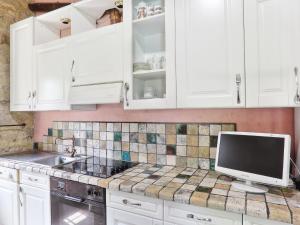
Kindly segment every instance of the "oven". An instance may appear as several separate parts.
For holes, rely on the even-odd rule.
[[[106,225],[106,218],[105,189],[100,187],[76,182],[58,178],[51,177],[51,217],[52,225]]]

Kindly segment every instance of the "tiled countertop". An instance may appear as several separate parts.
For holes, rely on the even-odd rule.
[[[0,166],[18,169],[43,174],[100,186],[104,188],[137,194],[160,199],[215,209],[228,211],[278,221],[300,225],[300,192],[293,189],[270,188],[269,192],[265,194],[252,194],[243,192],[236,190],[231,186],[232,178],[215,172],[198,169],[174,167],[172,166],[157,166],[149,164],[140,164],[108,179],[103,179],[90,176],[66,172],[54,169],[50,167],[32,163],[28,163],[12,160],[0,159]]]

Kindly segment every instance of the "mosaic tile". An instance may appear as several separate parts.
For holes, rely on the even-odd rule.
[[[146,189],[150,184],[143,183],[139,183],[135,185],[132,187],[132,193],[140,195],[144,195]]]
[[[158,144],[157,147],[157,154],[162,155],[166,155],[166,145],[162,145]]]
[[[131,123],[130,122],[129,127],[130,132],[138,132],[138,123]]]
[[[198,131],[199,133],[198,125],[199,124],[187,124],[187,134],[190,135],[198,135],[199,134]]]
[[[175,191],[174,197],[174,201],[179,203],[188,204],[189,204],[190,198],[193,192],[192,190],[183,189],[179,189],[176,193]]]
[[[186,167],[187,165],[187,158],[182,156],[177,156],[176,159],[176,166],[181,167]]]
[[[222,131],[235,131],[236,129],[234,124],[222,124]]]
[[[167,165],[170,165],[175,166],[176,164],[176,156],[174,155],[167,155],[166,157],[167,161]]]
[[[268,217],[267,212],[266,203],[264,202],[249,200],[247,200],[246,207],[247,205],[246,209],[247,215],[257,217],[263,218],[267,218]]]
[[[168,164],[167,163],[167,156],[165,155],[157,155],[157,164],[164,165]]]
[[[146,144],[147,142],[147,137],[146,133],[139,133],[138,136],[138,143],[142,144]]]
[[[214,188],[213,189],[211,193],[217,195],[227,196],[228,192],[228,190]]]
[[[145,153],[139,153],[138,160],[140,163],[147,163],[147,154]]]
[[[159,193],[159,198],[164,200],[173,201],[175,192],[179,189],[176,187],[166,187],[162,189]]]
[[[143,123],[139,123],[138,126],[138,132],[141,133],[146,133],[147,131],[146,126],[147,125]]]
[[[155,154],[148,154],[148,158],[147,159],[148,161],[147,162],[152,164],[156,164],[157,160],[157,155]]]
[[[208,200],[208,207],[214,209],[225,210],[225,206],[226,198],[225,196],[217,195],[215,195],[211,194]]]
[[[176,145],[167,145],[167,155],[176,155]]]
[[[292,223],[292,220],[289,209],[287,206],[281,204],[281,205],[276,204],[268,203],[269,215],[269,219],[278,221],[286,223]]]
[[[215,170],[215,160],[213,159],[209,159],[209,169],[211,170]]]
[[[130,127],[129,123],[122,123],[122,132],[125,133],[125,132],[128,133],[130,132]]]
[[[148,144],[146,145],[147,149],[147,152],[152,154],[156,154],[156,144]]]
[[[215,186],[216,180],[217,179],[208,178],[204,178],[201,183],[200,186],[205,187],[211,188]]]
[[[189,146],[198,146],[199,144],[198,140],[199,142],[199,140],[198,136],[194,135],[187,135],[187,140],[186,144]]]
[[[148,123],[147,126],[146,130],[147,128],[146,132],[149,133],[156,133],[156,124],[152,123]]]
[[[187,149],[187,155],[188,157],[192,157],[196,158],[199,157],[199,147],[188,146]]]
[[[127,161],[131,161],[130,153],[128,152],[123,151],[122,154],[122,160]]]
[[[177,137],[176,135],[166,135],[166,144],[169,145],[176,145]]]
[[[204,147],[209,147],[210,145],[210,136],[199,136],[199,146]]]
[[[156,134],[151,133],[147,133],[147,143],[150,144],[156,144]]]
[[[160,190],[164,187],[157,185],[152,184],[148,186],[145,191],[145,196],[151,197],[154,198],[159,198],[159,194]]]
[[[180,135],[186,135],[187,133],[187,124],[176,124],[176,133]]]
[[[209,159],[199,158],[199,166],[201,169],[208,170],[210,169],[210,163]]]
[[[166,125],[164,124],[157,124],[156,127],[156,133],[161,134],[165,134],[166,132]]]
[[[219,132],[222,130],[222,126],[218,124],[210,124],[210,135],[213,136],[218,136]]]
[[[122,123],[113,123],[113,131],[116,132],[121,132],[122,131],[121,124]]]
[[[200,124],[199,127],[199,135],[207,135],[208,137],[209,133],[209,125],[207,124]]]
[[[176,133],[176,125],[174,124],[166,124],[166,134],[169,135],[175,135]]]
[[[257,194],[247,193],[247,199],[250,200],[256,201],[265,202],[265,195],[263,194]]]
[[[245,213],[246,207],[245,203],[246,203],[245,199],[241,198],[229,197],[227,199],[226,206],[226,210],[231,212],[238,213]]]
[[[147,153],[147,148],[146,144],[138,144],[138,148],[140,153]]]
[[[217,146],[218,140],[218,136],[210,136],[209,140],[210,138],[210,142],[209,146],[212,147],[216,148]]]
[[[166,144],[166,136],[163,134],[156,134],[156,140],[157,144]]]
[[[186,146],[177,146],[176,149],[176,155],[179,156],[187,156],[187,153]]]
[[[186,141],[187,136],[185,135],[177,135],[176,144],[179,145],[186,145],[187,143],[187,139]]]
[[[287,204],[283,196],[273,194],[267,193],[266,192],[265,198],[266,196],[266,200],[269,204],[270,203],[281,205],[287,205]]]
[[[198,158],[193,158],[187,157],[187,167],[196,168],[198,168]]]

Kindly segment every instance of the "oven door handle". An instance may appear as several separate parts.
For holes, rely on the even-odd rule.
[[[80,203],[84,201],[84,199],[78,197],[66,196],[68,195],[64,196],[65,201],[66,200],[75,202]]]

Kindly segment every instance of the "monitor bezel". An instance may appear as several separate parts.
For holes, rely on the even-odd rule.
[[[271,185],[278,186],[287,187],[289,183],[290,158],[291,144],[291,139],[290,135],[282,134],[259,133],[247,132],[237,132],[225,131],[221,131],[218,136],[218,141],[216,157],[215,170],[224,174],[225,174],[244,180],[258,183]],[[283,138],[284,140],[284,148],[283,171],[283,175],[282,179],[275,178],[267,176],[260,175],[243,171],[232,169],[231,169],[224,167],[218,166],[219,162],[218,163],[220,145],[221,139],[223,134],[236,135],[257,136],[266,137],[270,137]]]

